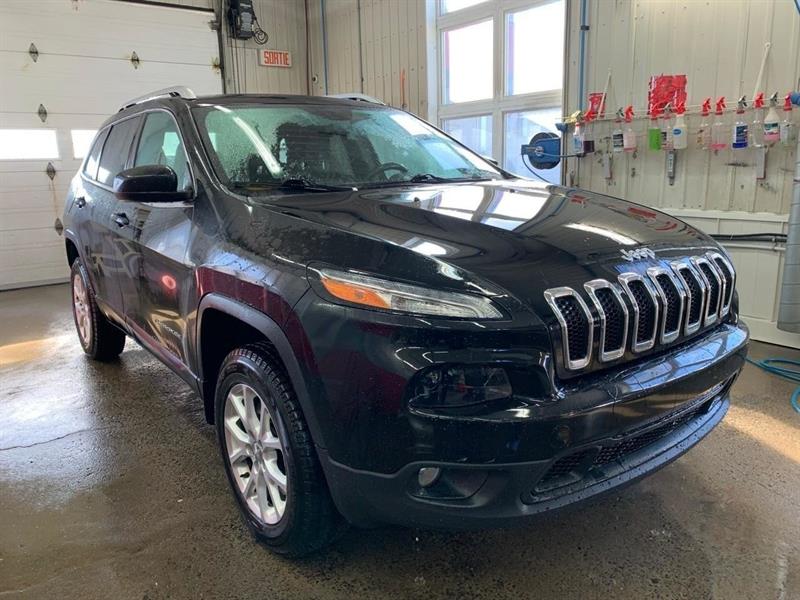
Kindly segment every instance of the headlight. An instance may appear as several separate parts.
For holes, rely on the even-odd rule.
[[[454,292],[439,291],[363,275],[327,269],[318,270],[322,286],[334,297],[355,304],[380,309],[419,315],[473,319],[498,319],[504,316],[493,304],[489,298]]]

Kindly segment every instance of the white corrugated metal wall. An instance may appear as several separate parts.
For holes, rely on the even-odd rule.
[[[308,0],[311,43],[311,94],[362,92],[379,98],[395,107],[403,108],[426,118],[428,111],[426,28],[426,0]],[[327,40],[327,62],[323,48],[323,10],[325,36]]]
[[[589,0],[586,57],[586,92],[603,90],[609,68],[613,72],[608,94],[608,112],[631,103],[641,116],[646,105],[649,76],[663,74],[687,74],[688,105],[697,105],[706,97],[726,96],[729,107],[743,94],[751,101],[766,43],[772,43],[759,90],[785,93],[800,86],[800,18],[793,2],[732,0],[706,2],[663,0]],[[691,147],[699,119],[690,107],[688,120],[690,148],[679,153],[674,186],[666,180],[664,152],[639,151],[635,156],[615,157],[612,179],[605,180],[599,154],[569,162],[566,182],[659,208],[713,233],[786,232],[794,162],[794,148],[774,147],[767,156],[767,176],[763,182],[756,182],[752,149],[734,157],[729,149],[715,154]],[[783,267],[783,250],[767,245],[727,244],[738,269],[741,310],[756,339],[800,347],[800,336],[779,331],[776,327],[779,288]],[[570,0],[569,53],[565,115],[578,108],[580,0]],[[608,137],[610,125],[604,124],[595,138]],[[601,140],[597,146],[605,152],[607,140]],[[640,121],[642,137],[646,125]],[[732,161],[747,166],[731,166]]]

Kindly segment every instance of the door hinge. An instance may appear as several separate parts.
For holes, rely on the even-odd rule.
[[[56,174],[56,170],[52,162],[48,162],[48,164],[45,172],[51,180],[53,180]]]
[[[38,108],[37,113],[40,119],[43,123],[46,122],[47,117],[48,113],[44,105],[40,104]]]
[[[35,44],[32,42],[29,47],[29,54],[34,62],[38,62],[39,52]]]
[[[140,64],[140,60],[136,52],[134,51],[133,51],[130,58],[130,61],[136,70],[138,68]]]

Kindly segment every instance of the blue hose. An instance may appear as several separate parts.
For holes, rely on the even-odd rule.
[[[780,358],[769,358],[757,361],[752,360],[748,358],[747,361],[769,373],[800,384],[800,368],[790,368],[793,367],[800,367],[800,361]],[[790,402],[794,410],[800,413],[800,385],[792,394]]]

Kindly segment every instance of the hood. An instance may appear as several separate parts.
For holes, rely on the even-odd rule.
[[[357,236],[404,249],[409,263],[418,263],[417,259],[447,265],[504,289],[522,301],[541,308],[542,290],[567,284],[580,290],[584,282],[599,277],[614,279],[622,271],[643,271],[648,267],[676,257],[700,253],[718,246],[708,236],[678,219],[644,206],[583,190],[558,187],[525,180],[505,180],[488,182],[420,186],[311,195],[287,195],[267,200],[270,209]],[[341,267],[359,268],[360,256],[342,256]],[[382,269],[378,273],[399,276]]]

